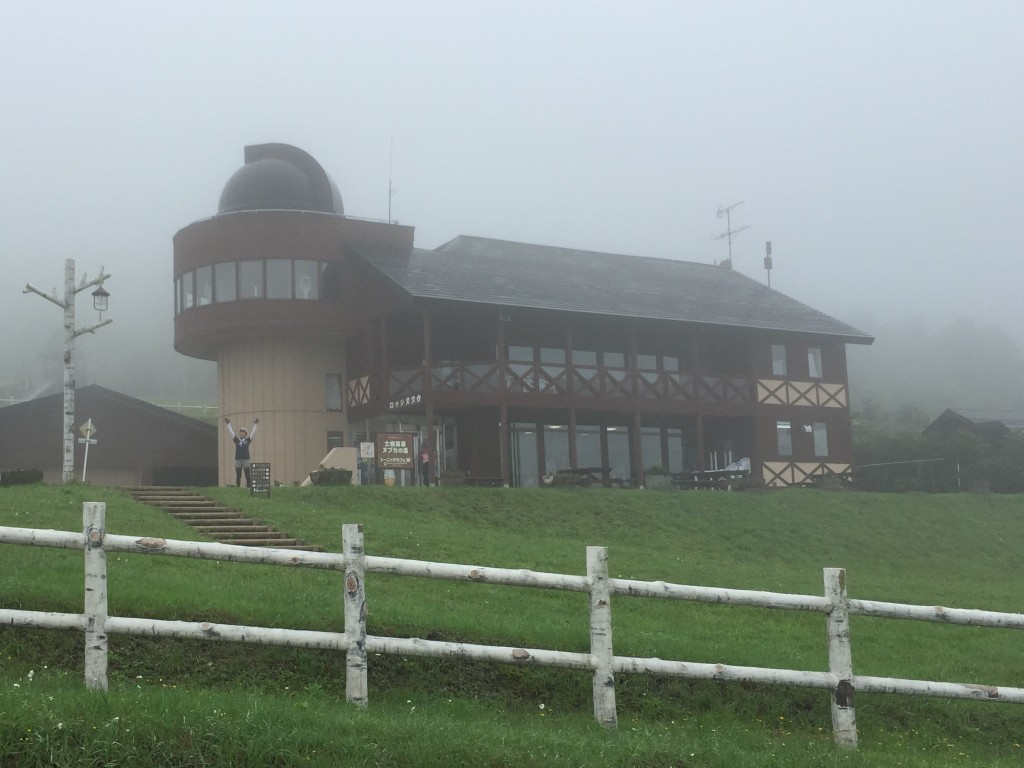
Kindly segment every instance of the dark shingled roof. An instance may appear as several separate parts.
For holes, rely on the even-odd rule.
[[[361,257],[413,297],[517,307],[840,336],[847,342],[871,344],[873,337],[725,267],[673,260],[613,254],[489,239],[462,235],[433,250],[414,249],[402,251],[363,245],[354,248]]]

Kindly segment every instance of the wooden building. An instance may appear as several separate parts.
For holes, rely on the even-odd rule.
[[[91,419],[97,430],[85,466],[85,446],[76,439],[82,436],[76,433],[75,479],[80,480],[85,467],[87,482],[109,486],[132,485],[217,485],[217,430],[212,425],[97,385],[77,387],[75,400],[77,427]],[[23,469],[42,469],[44,483],[61,483],[63,473],[63,393],[59,391],[50,395],[0,408],[0,471]]]
[[[772,486],[800,483],[817,475],[848,472],[853,460],[845,345],[871,343],[871,337],[727,267],[460,236],[432,251],[414,247],[412,227],[346,217],[337,187],[314,159],[294,146],[270,144],[246,147],[245,164],[226,184],[217,215],[182,228],[174,238],[175,346],[181,353],[218,362],[220,409],[240,425],[261,418],[255,457],[272,463],[274,479],[288,484],[305,478],[331,447],[369,441],[378,433],[411,432],[429,450],[431,472],[456,469],[481,482],[525,488],[563,470],[595,468],[604,479],[637,486],[654,465],[674,472],[714,470],[748,458],[755,477]],[[231,481],[229,441],[222,435],[221,482]]]

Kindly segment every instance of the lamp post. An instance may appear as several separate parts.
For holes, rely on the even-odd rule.
[[[65,262],[65,284],[63,301],[56,296],[56,289],[50,294],[44,293],[28,283],[22,293],[36,293],[64,310],[65,347],[64,356],[64,401],[63,442],[63,484],[74,480],[74,448],[75,440],[73,429],[75,414],[74,344],[75,338],[85,333],[93,333],[99,328],[113,322],[110,318],[80,329],[75,329],[75,298],[78,293],[93,286],[99,286],[93,293],[94,307],[100,314],[107,309],[109,293],[103,289],[102,283],[111,276],[101,269],[99,277],[87,282],[84,275],[80,286],[75,287],[75,261],[69,258]]]

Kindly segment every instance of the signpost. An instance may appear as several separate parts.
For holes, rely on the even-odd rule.
[[[85,444],[82,476],[81,481],[84,483],[86,479],[86,475],[88,459],[89,446],[97,443],[97,440],[91,438],[98,431],[90,418],[78,428],[83,437],[78,439],[78,443]]]
[[[378,433],[376,444],[376,461],[379,469],[395,469],[410,470],[415,468],[415,463],[413,449],[415,435],[411,433]]]

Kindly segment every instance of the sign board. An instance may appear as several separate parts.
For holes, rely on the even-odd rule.
[[[376,440],[376,459],[377,467],[381,469],[415,469],[415,462],[413,448],[415,435],[411,433],[378,433]]]
[[[85,439],[91,439],[97,430],[90,418],[78,428]]]
[[[365,460],[371,460],[375,458],[375,444],[372,442],[361,442],[359,445],[359,458]]]
[[[269,498],[271,491],[271,465],[268,463],[260,463],[252,462],[250,469],[250,477],[249,479],[251,495],[264,494]]]

